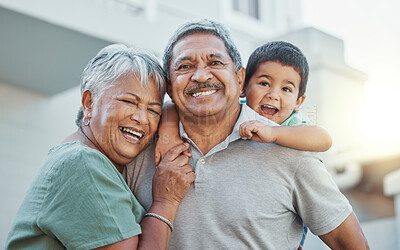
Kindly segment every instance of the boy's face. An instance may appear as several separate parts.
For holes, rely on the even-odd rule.
[[[265,61],[260,64],[255,72],[250,79],[246,87],[246,101],[249,107],[250,107],[261,115],[279,124],[283,123],[291,114],[294,109],[298,109],[305,99],[305,95],[298,98],[299,89],[301,78],[299,74],[290,66],[284,66],[278,62],[272,61]]]

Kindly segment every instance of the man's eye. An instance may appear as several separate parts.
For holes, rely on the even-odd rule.
[[[190,67],[190,65],[186,64],[182,65],[181,64],[178,68],[178,70],[183,70],[191,68]]]
[[[260,82],[260,85],[269,87],[270,86],[268,82]]]
[[[211,65],[222,65],[224,64],[220,61],[213,61],[212,60]]]

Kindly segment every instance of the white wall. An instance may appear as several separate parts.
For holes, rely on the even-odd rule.
[[[1,178],[0,185],[2,206],[0,206],[0,248],[4,246],[7,235],[15,215],[29,186],[32,179],[44,160],[49,149],[53,146],[58,144],[65,137],[76,129],[74,121],[79,105],[80,95],[77,87],[64,92],[51,98],[0,83],[0,174]]]

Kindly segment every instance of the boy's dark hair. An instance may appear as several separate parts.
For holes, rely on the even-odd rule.
[[[265,44],[257,48],[250,56],[247,65],[246,70],[245,85],[247,85],[250,79],[257,69],[260,64],[266,61],[272,61],[277,62],[285,66],[293,67],[295,71],[299,73],[301,80],[299,88],[299,92],[298,97],[299,97],[305,94],[308,79],[309,69],[308,63],[304,55],[299,48],[290,43],[282,41],[274,41]]]

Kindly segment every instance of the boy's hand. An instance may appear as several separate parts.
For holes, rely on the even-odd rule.
[[[155,153],[155,166],[158,166],[160,162],[164,157],[169,150],[179,144],[180,144],[184,143],[178,135],[174,136],[166,135],[162,135],[164,136],[160,136],[156,144]],[[186,157],[191,157],[191,155],[188,150],[183,151],[182,154],[188,156]]]
[[[240,135],[244,140],[249,139],[251,139],[257,142],[266,143],[273,142],[277,141],[273,134],[273,127],[264,124],[258,121],[254,120],[252,121],[248,121],[241,124],[239,130]]]

